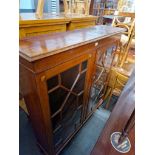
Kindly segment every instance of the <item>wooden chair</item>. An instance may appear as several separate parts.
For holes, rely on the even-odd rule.
[[[125,62],[129,62],[127,61],[128,59],[128,55],[130,47],[131,48],[135,48],[135,28],[133,28],[133,29],[129,38],[129,39],[124,48],[124,51],[123,56],[120,63],[120,67],[122,67],[123,66]]]
[[[38,3],[36,13],[36,17],[38,18],[42,18],[43,14],[44,2],[44,0],[38,0]]]
[[[114,68],[112,68],[109,75],[109,80],[106,92],[104,96],[104,100],[107,100],[106,107],[107,110],[109,107],[112,96],[113,95],[118,97],[121,93],[123,89],[129,78],[129,76],[121,73]]]
[[[123,33],[129,37],[130,36],[132,31],[134,27],[135,21],[135,14],[133,13],[122,12],[118,12],[116,11],[114,15],[115,15],[115,16],[112,22],[112,26],[117,27],[121,27],[126,29],[126,32]],[[124,21],[123,19],[124,17]]]
[[[118,64],[117,66],[118,61],[117,59],[115,63],[115,59],[117,51],[113,54],[115,55],[113,59],[113,63],[110,71],[108,75],[107,84],[104,91],[105,92],[103,96],[103,101],[107,100],[106,106],[107,110],[109,107],[112,95],[114,95],[118,97],[123,89],[126,83],[131,75],[132,72],[134,68],[134,62],[128,63],[124,63],[126,58],[127,58],[128,53],[134,31],[131,33],[131,37],[130,37],[126,47],[126,51],[121,62],[122,64],[118,66]]]
[[[84,14],[87,15],[89,14],[89,1],[87,0],[79,1],[81,0],[63,0],[64,4],[64,10],[65,14],[70,13]]]
[[[133,38],[135,23],[135,14],[133,13],[120,12],[116,12],[115,15],[117,14],[117,16],[113,18],[112,26],[117,27],[125,28],[126,30],[121,36],[120,42],[120,46],[118,47],[120,47],[117,52],[118,60],[118,64],[122,67],[127,58],[128,50],[129,52],[129,47],[132,46],[134,47],[134,43],[135,45]]]
[[[119,46],[116,52],[115,53],[115,59],[114,57],[115,61],[114,66],[121,67],[127,63],[135,63],[134,53],[132,53],[132,56],[131,54],[129,58],[128,56],[130,48],[134,51],[135,51],[135,43],[134,39],[135,41],[134,36],[134,28],[132,32],[132,33],[129,38],[129,40],[125,43],[127,44],[122,44],[122,43],[120,40]]]

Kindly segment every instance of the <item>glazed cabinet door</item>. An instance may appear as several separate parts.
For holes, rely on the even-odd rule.
[[[52,132],[52,140],[55,152],[59,152],[61,149],[78,130],[81,126],[83,122],[84,112],[87,99],[88,95],[88,86],[90,78],[91,66],[91,61],[92,55],[90,54],[86,54],[57,66],[39,75],[39,79],[41,79],[40,85],[40,89],[42,90],[41,94],[41,98],[43,105],[45,101],[49,109]]]
[[[117,47],[117,43],[107,47],[102,47],[98,48],[96,53],[95,68],[94,75],[93,77],[89,99],[88,109],[87,116],[91,115],[92,113],[100,104],[101,103],[99,103],[101,96],[102,98],[105,93],[108,81],[108,74],[110,70],[114,63],[114,52],[116,51]]]

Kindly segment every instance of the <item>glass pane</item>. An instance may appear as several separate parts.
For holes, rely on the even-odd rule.
[[[54,133],[53,138],[54,146],[56,151],[58,151],[58,150],[63,144],[63,140],[62,136],[64,131],[63,132],[63,128],[60,128]]]
[[[66,120],[68,122],[72,116],[73,116],[75,111],[76,111],[77,107],[76,100],[76,96],[72,94],[71,94],[68,99],[62,111],[62,117],[65,124]]]
[[[55,76],[47,80],[47,85],[49,91],[51,89],[58,85],[58,76]]]
[[[110,68],[111,62],[112,64],[112,57],[113,59],[112,54],[114,51],[114,47],[110,47],[112,48],[108,48],[106,51],[106,56],[105,63],[104,63],[106,68]]]
[[[61,88],[59,88],[49,94],[49,101],[51,109],[52,114],[53,114],[57,111],[58,111],[62,104],[68,92],[65,90]]]
[[[79,65],[77,65],[69,69],[62,73],[61,74],[62,85],[68,88],[69,89],[70,89],[74,82],[79,72]]]
[[[85,70],[87,67],[87,61],[84,61],[82,64],[82,70]]]
[[[62,122],[62,126],[63,126],[65,132],[62,134],[64,135],[62,135],[64,140],[65,140],[72,134],[73,134],[76,129],[78,123],[79,124],[80,123],[81,115],[81,109],[77,109],[73,112],[75,113],[72,113],[71,117],[66,121],[65,117]]]
[[[85,79],[86,73],[86,72],[82,74],[81,75],[76,84],[73,90],[74,92],[78,94],[82,91],[84,90]]]
[[[56,128],[58,128],[62,125],[59,124],[61,124],[60,120],[61,122],[60,114],[58,114],[52,119],[52,123],[53,127],[52,125],[54,131],[58,129]]]
[[[102,50],[99,50],[97,51],[96,64],[102,66],[104,65],[105,56],[106,56],[105,52],[102,52]]]
[[[78,98],[78,106],[82,105],[83,101],[83,92]]]
[[[73,116],[72,117],[71,116],[69,120],[65,121],[65,119],[63,119],[61,125],[62,125],[61,128],[58,129],[54,134],[54,143],[56,151],[66,142],[70,135],[74,133],[76,129],[80,126],[80,119],[82,111],[81,107],[80,109],[77,109],[77,110]]]

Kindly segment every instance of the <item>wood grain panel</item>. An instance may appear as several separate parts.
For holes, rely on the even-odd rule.
[[[79,30],[71,31],[60,33],[56,33],[52,35],[49,34],[37,36],[26,38],[20,40],[20,56],[28,60],[28,61],[32,61],[36,60],[52,55],[57,54],[64,51],[77,47],[90,43],[106,38],[110,37],[125,31],[125,29],[121,28],[112,27],[108,26],[98,25],[92,27]]]

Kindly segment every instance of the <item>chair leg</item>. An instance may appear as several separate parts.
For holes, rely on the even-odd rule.
[[[110,102],[112,95],[112,90],[111,90],[108,100],[106,104],[106,109],[108,109],[110,104]]]
[[[107,88],[105,95],[104,94],[103,100],[106,100],[108,97],[111,91],[111,88]]]
[[[133,30],[129,38],[129,39],[125,48],[125,54],[121,62],[120,66],[121,68],[127,59],[130,47],[133,37],[134,33],[134,32]]]
[[[116,79],[113,87],[112,86],[110,93],[107,104],[106,105],[106,109],[108,109],[110,104],[110,102],[112,95],[114,89],[116,85],[116,81],[117,81]],[[117,77],[116,78],[117,80]]]
[[[124,56],[121,62],[120,67],[122,67],[127,59],[129,51],[129,48],[128,51],[126,51]]]

